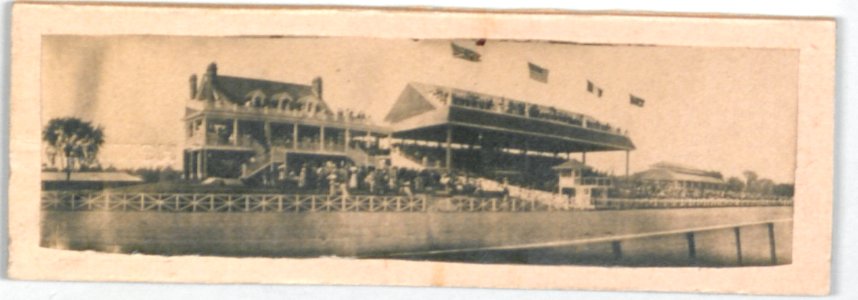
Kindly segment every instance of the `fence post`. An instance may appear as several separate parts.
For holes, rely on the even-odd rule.
[[[696,252],[696,248],[695,237],[694,232],[688,232],[690,233],[686,233],[686,237],[688,246],[688,253],[690,262],[692,265],[696,264],[697,259]]]
[[[737,262],[739,266],[743,266],[742,250],[741,239],[741,235],[740,228],[735,226],[734,231],[735,240],[737,255]]]
[[[622,251],[621,242],[619,241],[614,241],[612,242],[611,243],[612,251],[615,262],[619,262],[622,258]]]
[[[277,210],[278,212],[282,212],[283,210],[283,195],[277,195],[277,199],[278,203],[277,204]]]
[[[774,223],[767,223],[769,242],[770,250],[771,264],[773,265],[777,265],[776,244],[774,233]]]

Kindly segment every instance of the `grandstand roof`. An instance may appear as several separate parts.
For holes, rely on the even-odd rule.
[[[635,174],[635,177],[642,180],[657,181],[675,181],[698,182],[718,184],[724,184],[724,180],[717,177],[696,172],[683,172],[683,170],[678,169],[655,167],[654,168]]]
[[[527,145],[529,150],[548,152],[583,152],[629,150],[635,149],[631,139],[616,129],[589,116],[518,100],[452,88],[419,83],[408,83],[384,119],[391,124],[394,137],[408,139],[442,142],[446,140],[447,127],[453,128],[453,143],[472,144],[480,139],[508,143],[503,147],[522,149]]]

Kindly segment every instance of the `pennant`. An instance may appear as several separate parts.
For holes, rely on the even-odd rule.
[[[451,43],[452,53],[454,57],[474,62],[479,62],[481,55],[475,51],[455,44],[456,43]]]
[[[601,98],[603,94],[603,90],[602,88],[595,85],[592,81],[588,80],[587,81],[587,91],[592,94],[596,95],[597,97]]]
[[[540,66],[537,65],[530,62],[528,62],[528,66],[530,78],[536,81],[544,83],[547,83],[548,80],[549,70]]]
[[[644,107],[645,101],[645,99],[632,95],[630,95],[630,104],[633,105],[641,107]]]

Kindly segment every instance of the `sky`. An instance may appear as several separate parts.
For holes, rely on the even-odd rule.
[[[656,162],[666,161],[721,172],[726,176],[739,176],[747,169],[778,182],[793,182],[795,165],[795,139],[797,111],[798,53],[794,50],[618,45],[586,45],[537,41],[487,41],[482,47],[467,39],[456,42],[481,53],[481,62],[471,62],[451,56],[450,40],[377,39],[373,38],[94,36],[44,36],[42,52],[42,124],[53,118],[71,116],[89,120],[105,129],[106,141],[99,158],[102,164],[123,168],[167,166],[180,169],[183,140],[182,116],[189,97],[189,75],[202,75],[210,62],[217,62],[220,75],[245,77],[304,84],[320,75],[324,80],[324,99],[332,108],[365,111],[379,123],[409,81],[447,86],[548,105],[586,114],[627,130],[637,149],[631,152],[630,172],[643,171]],[[622,175],[626,159],[623,152],[588,153],[587,163],[599,169]],[[532,62],[549,70],[547,84],[529,79],[527,63]],[[601,98],[586,92],[587,79],[605,90]],[[643,108],[629,104],[629,93],[647,100]]]

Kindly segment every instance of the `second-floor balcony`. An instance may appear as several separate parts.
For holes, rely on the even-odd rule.
[[[373,124],[367,115],[350,111],[323,111],[309,110],[300,108],[280,107],[239,105],[232,103],[222,102],[190,101],[187,107],[196,111],[204,113],[222,113],[228,115],[239,115],[278,118],[284,119],[316,121],[334,124],[371,125]]]

